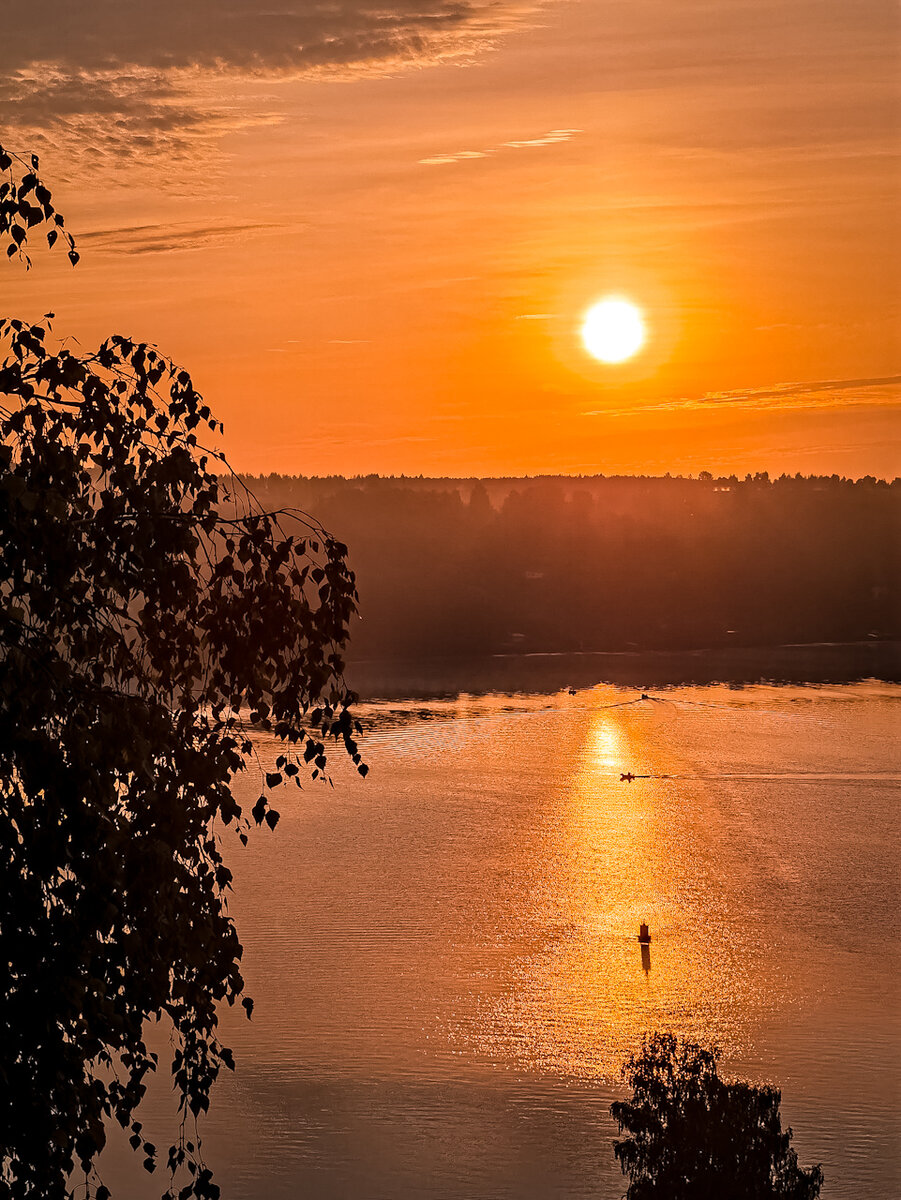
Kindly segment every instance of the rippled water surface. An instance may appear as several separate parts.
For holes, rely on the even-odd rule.
[[[594,1198],[612,1200],[626,1189],[611,1152],[610,1100],[623,1092],[618,1070],[645,1030],[668,1029],[721,1045],[724,1071],[778,1084],[802,1163],[823,1162],[826,1198],[901,1196],[898,901],[901,690],[878,683],[843,687],[714,687],[641,693],[604,687],[555,695],[501,695],[365,705],[367,781],[337,769],[334,789],[312,786],[280,796],[281,824],[234,853],[235,901],[255,1015],[251,1024],[227,1013],[226,1037],[237,1053],[239,1072],[221,1083],[204,1127],[205,1149],[227,1199],[334,1198]],[[164,1184],[115,1147],[106,1155],[105,1178],[124,1197],[159,1196]],[[145,1122],[157,1145],[168,1145],[174,1125],[165,1080],[150,1095]],[[650,924],[653,942],[644,960],[635,936],[642,919]],[[277,751],[260,743],[264,766]]]

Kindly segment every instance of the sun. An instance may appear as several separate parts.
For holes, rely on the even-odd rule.
[[[581,330],[582,341],[588,353],[599,361],[610,364],[620,363],[634,356],[643,346],[646,336],[645,322],[638,307],[630,301],[620,297],[608,296],[591,306],[586,313]]]

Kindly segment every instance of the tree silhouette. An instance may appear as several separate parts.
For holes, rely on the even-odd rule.
[[[624,1072],[633,1089],[632,1099],[611,1104],[611,1111],[619,1126],[632,1136],[614,1143],[614,1152],[630,1182],[626,1200],[804,1200],[817,1200],[824,1179],[819,1165],[803,1171],[791,1146],[792,1130],[782,1131],[779,1109],[782,1094],[777,1089],[721,1080],[717,1072],[717,1052],[660,1033],[645,1037],[640,1052],[630,1059]]]
[[[277,825],[269,793],[285,781],[327,777],[329,744],[341,744],[362,774],[350,694],[343,680],[343,650],[357,594],[344,547],[303,514],[265,512],[197,435],[221,430],[186,373],[150,346],[117,335],[86,355],[52,345],[49,317],[41,325],[5,318],[0,323],[0,956],[8,974],[0,1005],[0,1198],[67,1197],[72,1171],[84,1171],[84,1196],[109,1197],[93,1167],[110,1118],[128,1129],[148,1171],[163,1157],[172,1173],[168,1195],[211,1199],[219,1194],[188,1121],[208,1109],[211,1086],[233,1055],[217,1038],[217,1002],[244,1004],[240,942],[224,901],[232,877],[221,852],[226,826],[245,843],[251,824]],[[167,1155],[158,1155],[135,1115],[157,1059],[143,1038],[150,1017],[170,1022],[181,1125]],[[32,158],[28,163],[0,150],[4,182],[0,245],[23,257],[29,231],[49,222],[48,242],[61,225]],[[235,800],[230,784],[249,767],[260,772],[260,796],[248,814]],[[271,771],[254,765],[254,734],[263,730],[285,744]]]
[[[366,608],[366,621],[354,632],[351,653],[363,661],[532,652],[723,650],[722,660],[685,659],[678,669],[734,671],[756,680],[761,670],[832,671],[897,678],[897,654],[890,641],[901,637],[901,558],[893,551],[901,538],[901,482],[815,477],[741,482],[735,478],[572,477],[485,480],[388,478],[308,478],[270,475],[246,480],[263,503],[275,508],[292,503],[311,511],[351,548],[351,561]],[[854,650],[822,650],[802,662],[780,648],[803,643],[863,643]],[[740,647],[779,647],[770,663],[727,658]],[[604,664],[604,671],[644,671],[625,657]]]

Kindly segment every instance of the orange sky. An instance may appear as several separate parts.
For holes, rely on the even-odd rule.
[[[352,0],[321,7],[289,0],[276,11],[251,1],[161,0],[147,9],[92,0],[76,8],[55,0],[48,11],[22,12],[0,53],[0,139],[22,151],[36,146],[84,257],[75,273],[56,255],[36,254],[33,272],[3,271],[3,309],[30,317],[55,309],[58,329],[91,344],[112,331],[152,340],[188,367],[226,426],[226,450],[237,469],[304,473],[515,474],[547,472],[784,471],[898,475],[901,383],[898,20],[889,0],[579,0],[570,3],[401,1],[376,10]],[[627,365],[603,366],[586,357],[577,333],[589,302],[609,291],[628,295],[646,311],[647,348]]]

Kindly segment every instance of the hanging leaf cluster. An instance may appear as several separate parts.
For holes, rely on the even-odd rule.
[[[207,1110],[215,1077],[234,1060],[217,1036],[217,1004],[243,1002],[241,943],[224,901],[232,877],[223,857],[223,838],[232,830],[244,843],[253,825],[277,825],[270,792],[285,781],[328,777],[331,749],[338,748],[365,774],[342,657],[357,597],[344,546],[303,514],[264,512],[203,439],[222,431],[187,373],[150,346],[117,335],[87,354],[54,343],[50,315],[40,323],[0,319],[0,952],[6,980],[0,1001],[0,1199],[65,1197],[80,1171],[79,1196],[109,1196],[94,1170],[110,1120],[124,1126],[149,1172],[164,1161],[172,1174],[167,1195],[208,1200],[219,1195],[189,1122]],[[136,1113],[157,1059],[144,1039],[149,1018],[172,1025],[172,1074],[184,1120],[167,1155],[145,1140]],[[3,211],[0,239],[23,251],[16,229],[34,227],[20,203],[34,192],[45,222],[60,227],[47,196],[26,178]],[[253,758],[256,732],[284,743],[274,771],[264,773]],[[230,785],[245,770],[259,776],[259,800],[245,812]]]
[[[50,248],[59,241],[67,247],[68,258],[74,267],[80,259],[73,236],[65,229],[65,217],[54,208],[50,190],[39,176],[39,157],[33,153],[27,160],[7,150],[0,143],[0,246],[4,246],[8,258],[18,257],[29,270],[32,262],[26,250],[29,234],[34,228],[44,226],[43,233]]]

